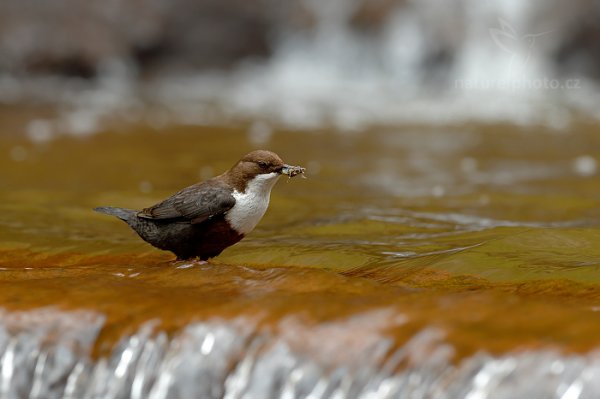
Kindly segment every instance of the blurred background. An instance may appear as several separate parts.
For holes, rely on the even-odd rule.
[[[84,134],[97,128],[108,119],[147,120],[154,124],[182,123],[202,124],[263,118],[295,128],[330,126],[344,130],[359,130],[375,124],[414,123],[439,124],[470,120],[545,125],[564,130],[575,117],[598,117],[600,52],[598,17],[600,8],[593,0],[577,0],[568,4],[557,0],[522,2],[515,0],[484,2],[473,0],[440,1],[378,0],[292,0],[284,2],[260,0],[250,2],[205,0],[194,1],[128,0],[102,2],[5,0],[0,2],[0,101],[4,104],[27,103],[61,105],[57,118],[27,127],[29,132],[52,134],[57,131]],[[142,111],[149,106],[155,107],[152,117]]]
[[[600,2],[593,0],[253,0],[0,0],[0,397],[15,398],[415,398],[597,398],[600,391],[600,193],[597,175],[600,149]],[[244,154],[259,147],[274,150],[289,164],[305,166],[307,179],[282,180],[273,190],[269,210],[254,232],[205,266],[171,264],[173,257],[142,242],[120,221],[91,211],[97,205],[144,209],[186,186],[222,173]]]

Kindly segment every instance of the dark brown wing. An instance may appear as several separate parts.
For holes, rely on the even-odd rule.
[[[193,185],[182,190],[161,202],[151,207],[144,209],[138,213],[139,217],[154,219],[180,219],[189,221],[193,224],[201,223],[210,218],[224,213],[233,207],[235,203],[235,199],[232,195],[232,190],[228,187],[221,183],[210,180],[206,182]]]

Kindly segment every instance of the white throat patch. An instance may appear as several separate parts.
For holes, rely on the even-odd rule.
[[[236,200],[235,206],[227,212],[226,219],[233,228],[240,234],[247,234],[252,231],[261,219],[268,208],[271,189],[277,181],[281,174],[273,172],[268,174],[261,174],[254,177],[248,184],[245,192],[234,191],[232,195]]]

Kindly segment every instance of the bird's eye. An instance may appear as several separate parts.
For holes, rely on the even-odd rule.
[[[268,166],[266,162],[260,161],[259,160],[258,165],[262,168],[267,168],[267,166]]]

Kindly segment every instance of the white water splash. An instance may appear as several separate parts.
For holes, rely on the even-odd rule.
[[[597,351],[586,355],[564,355],[554,351],[535,350],[495,357],[481,353],[465,359],[458,364],[452,364],[453,348],[445,343],[443,331],[431,328],[421,331],[398,349],[380,331],[382,318],[390,318],[390,309],[365,313],[331,326],[314,330],[312,340],[327,349],[350,354],[343,363],[325,362],[311,355],[311,351],[300,351],[289,335],[255,331],[254,324],[245,319],[225,320],[192,323],[172,339],[156,329],[156,322],[147,323],[134,335],[123,340],[109,357],[92,362],[86,353],[97,334],[103,318],[91,312],[65,312],[43,309],[16,313],[0,312],[0,372],[2,398],[153,398],[243,398],[250,399],[337,398],[378,399],[393,398],[512,399],[517,398],[595,398],[600,389],[600,355]],[[356,347],[335,339],[339,335],[354,335],[353,324],[361,334],[378,338]],[[291,319],[292,326],[309,335],[312,330]],[[373,329],[365,321],[375,321]]]
[[[112,119],[146,123],[158,129],[170,123],[211,124],[243,120],[263,120],[296,128],[319,128],[327,125],[343,131],[360,130],[372,125],[392,125],[412,123],[437,124],[459,123],[471,120],[487,122],[509,122],[521,125],[544,125],[560,130],[566,129],[579,112],[596,118],[600,96],[597,84],[583,76],[562,76],[558,73],[554,54],[578,22],[555,1],[544,2],[455,0],[449,5],[439,0],[404,1],[388,10],[389,16],[376,33],[366,34],[352,27],[351,18],[361,1],[306,1],[304,5],[317,22],[313,30],[289,30],[276,37],[274,55],[264,62],[244,62],[231,71],[201,72],[186,76],[161,76],[149,83],[137,82],[131,65],[116,60],[103,70],[95,86],[49,78],[19,81],[9,76],[0,76],[0,102],[19,101],[33,93],[64,105],[57,120],[34,120],[27,130],[33,140],[45,140],[59,132],[86,135],[97,131]],[[154,104],[149,112],[143,112],[148,103]]]

